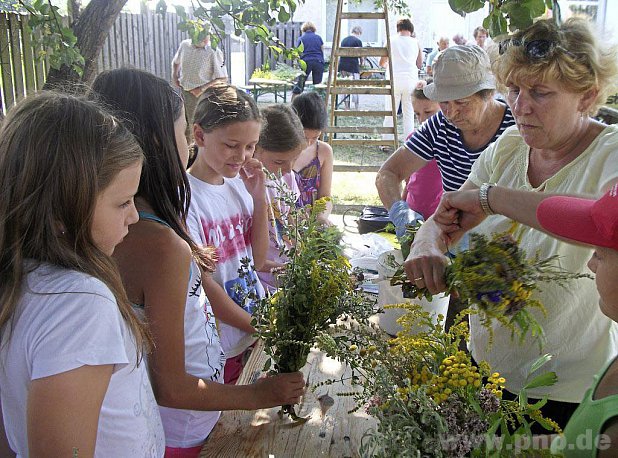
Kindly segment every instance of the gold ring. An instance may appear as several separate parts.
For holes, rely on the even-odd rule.
[[[417,281],[423,280],[424,277],[422,276],[414,279],[415,283]]]

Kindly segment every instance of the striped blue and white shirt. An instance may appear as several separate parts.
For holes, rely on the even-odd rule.
[[[432,116],[417,129],[405,143],[406,148],[426,161],[436,160],[442,176],[442,184],[445,191],[454,191],[459,189],[467,179],[470,173],[472,166],[483,150],[497,139],[507,127],[514,125],[515,121],[510,110],[507,106],[500,126],[490,141],[485,145],[475,150],[468,150],[463,144],[461,131],[448,121],[441,111]]]

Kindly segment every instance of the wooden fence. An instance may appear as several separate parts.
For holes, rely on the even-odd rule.
[[[97,63],[99,71],[129,66],[143,69],[171,81],[171,62],[181,41],[187,37],[185,32],[178,31],[178,16],[174,13],[167,13],[164,17],[146,9],[141,14],[121,13],[112,28],[104,44]],[[25,32],[28,19],[27,15],[8,13],[0,13],[0,77],[1,101],[0,112],[4,113],[9,108],[29,93],[40,90],[44,84],[49,66],[47,61],[33,59],[41,51],[35,47],[31,36]],[[231,40],[227,36],[221,45],[225,53],[227,70],[231,75]]]
[[[27,93],[41,89],[45,81],[48,65],[46,60],[35,60],[34,56],[41,51],[34,46],[31,36],[25,32],[28,16],[9,13],[0,13],[0,78],[1,100],[0,112],[3,113],[17,101],[24,97]]]

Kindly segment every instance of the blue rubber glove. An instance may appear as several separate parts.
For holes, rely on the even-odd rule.
[[[416,221],[423,220],[422,215],[410,209],[409,205],[404,200],[395,201],[389,210],[389,216],[396,229],[396,235],[401,238],[405,233],[406,225],[414,223]]]

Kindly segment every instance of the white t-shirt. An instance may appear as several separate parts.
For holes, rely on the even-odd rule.
[[[417,39],[413,37],[396,34],[390,37],[391,49],[391,61],[395,78],[410,78],[414,80],[418,80],[418,68],[416,63],[420,50]],[[387,78],[388,76],[388,67],[387,65]]]
[[[253,265],[253,257],[251,245],[251,236],[253,213],[253,200],[240,178],[225,179],[223,185],[211,185],[188,174],[192,196],[187,221],[189,231],[196,243],[215,247],[218,259],[217,268],[213,277],[236,303],[251,314],[254,308],[254,303],[243,298],[249,289],[246,279],[239,277],[238,271],[241,266],[241,259],[248,257]],[[255,341],[253,335],[219,321],[219,334],[224,352],[228,358],[239,355]],[[264,297],[264,290],[256,274],[252,270],[252,279],[255,283],[254,288],[259,297]],[[245,294],[238,294],[239,287]]]
[[[28,457],[27,414],[28,391],[31,381],[69,371],[87,365],[116,365],[100,410],[95,453],[96,457],[162,457],[164,453],[164,434],[159,413],[144,363],[136,367],[136,351],[135,342],[130,330],[123,320],[114,297],[102,282],[86,274],[44,264],[28,274],[25,280],[23,294],[12,320],[3,327],[0,354],[0,392],[4,423],[10,446],[20,457]],[[7,341],[8,327],[13,325],[10,340]]]
[[[269,180],[266,184],[267,195],[269,199],[269,245],[266,259],[281,263],[285,263],[287,258],[281,255],[281,250],[285,245],[289,246],[289,241],[283,233],[283,226],[287,224],[287,220],[290,210],[290,206],[282,201],[278,190],[276,186],[280,186],[285,194],[295,197],[295,202],[300,194],[294,170],[280,177],[278,185],[274,182]],[[258,272],[258,275],[265,289],[272,291],[276,289],[275,281],[271,272]]]
[[[222,383],[223,381],[223,367],[225,363],[225,357],[220,344],[211,307],[202,288],[200,271],[196,264],[192,262],[190,279],[185,310],[184,332],[185,338],[185,370],[189,374],[202,379]],[[171,408],[160,406],[167,447],[189,448],[200,445],[210,433],[216,424],[220,415],[220,411],[201,411]]]
[[[553,359],[540,371],[555,371],[559,379],[554,386],[529,390],[529,397],[540,398],[546,395],[552,400],[577,403],[581,401],[592,377],[618,353],[618,326],[601,312],[598,305],[599,297],[593,279],[571,280],[565,287],[555,284],[541,283],[542,290],[533,296],[544,304],[548,315],[532,312],[546,333],[547,343],[541,352],[553,354]],[[473,166],[469,180],[479,187],[483,182],[496,183],[500,186],[531,191],[600,197],[612,181],[618,178],[618,126],[607,126],[583,153],[535,189],[528,180],[529,149],[514,126],[507,129],[501,137],[483,152]],[[488,333],[480,324],[477,316],[472,316],[470,350],[477,361],[486,360],[507,379],[507,389],[517,393],[525,384],[525,378],[531,365],[540,355],[538,343],[529,338],[521,345],[511,339],[509,331],[495,325],[493,346],[488,350]],[[519,225],[514,234],[530,257],[538,253],[542,259],[558,254],[560,264],[566,271],[590,273],[586,265],[593,251],[591,248],[569,244],[527,226]],[[509,230],[512,220],[500,215],[493,215],[472,231],[487,234]]]

